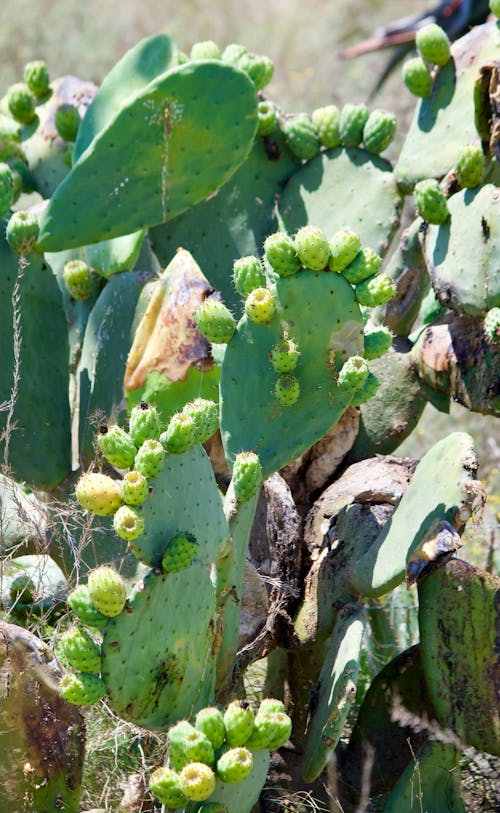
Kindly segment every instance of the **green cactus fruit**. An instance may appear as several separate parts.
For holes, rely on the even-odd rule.
[[[215,789],[216,783],[216,778],[214,773],[208,765],[200,762],[192,762],[185,765],[180,774],[180,786],[183,793],[189,800],[196,801],[205,801],[211,796]]]
[[[279,376],[276,382],[274,390],[275,397],[282,406],[292,406],[299,400],[300,394],[300,385],[297,378],[294,376],[289,374]]]
[[[186,403],[183,408],[182,412],[190,417],[194,420],[196,428],[196,443],[204,443],[219,429],[219,408],[217,404],[209,399],[198,398],[193,401]]]
[[[281,277],[288,277],[300,271],[302,267],[301,263],[297,255],[294,240],[285,232],[276,232],[266,238],[264,245],[264,254],[265,258],[273,270]]]
[[[1,162],[0,165],[0,219],[3,219],[10,209],[14,200],[14,182],[12,172],[8,164]]]
[[[372,360],[381,357],[392,345],[393,336],[390,330],[384,326],[379,326],[381,327],[374,328],[365,332],[364,337],[364,357],[368,360]]]
[[[369,370],[366,360],[360,356],[352,356],[344,363],[338,375],[337,383],[340,389],[345,391],[358,390],[363,386],[367,379]]]
[[[165,460],[165,449],[159,440],[150,439],[143,442],[137,452],[134,463],[134,469],[149,479],[152,479],[159,475],[163,467]]]
[[[358,284],[355,288],[355,293],[356,299],[360,305],[367,307],[375,307],[390,301],[396,293],[396,286],[393,280],[386,274],[380,274],[369,278]]]
[[[106,687],[104,681],[96,675],[84,673],[67,673],[62,677],[59,685],[61,697],[67,701],[76,705],[90,705],[96,702],[106,695]]]
[[[235,287],[241,297],[246,298],[254,289],[266,286],[266,278],[264,270],[258,258],[254,256],[248,256],[239,259],[234,262],[233,269],[233,278]]]
[[[274,315],[276,307],[274,299],[271,293],[266,288],[260,287],[253,290],[248,296],[245,301],[245,312],[249,320],[255,323],[260,324],[268,323]]]
[[[415,185],[414,192],[414,200],[417,211],[424,220],[431,224],[440,225],[444,224],[450,217],[447,201],[443,191],[439,183],[436,179],[427,179],[419,182]]]
[[[172,809],[180,809],[185,808],[188,802],[187,797],[182,793],[179,775],[172,769],[165,767],[161,767],[154,771],[149,780],[149,788],[152,794],[163,804]]]
[[[355,104],[346,104],[342,109],[340,116],[339,127],[342,145],[346,147],[356,147],[361,144],[363,137],[363,131],[369,117],[369,112],[367,107],[363,104],[353,105]]]
[[[160,435],[160,441],[166,451],[172,454],[182,454],[190,448],[196,443],[196,424],[192,417],[184,413],[176,413],[171,418],[165,432]]]
[[[285,712],[285,705],[281,700],[273,698],[264,698],[261,702],[257,714],[260,715],[266,713],[270,713]]]
[[[258,116],[258,124],[257,135],[264,137],[270,135],[275,130],[277,122],[276,106],[270,100],[263,100],[258,103],[258,108],[257,112]]]
[[[255,722],[253,731],[246,744],[247,748],[253,751],[268,749],[268,745],[274,738],[276,733],[275,726],[275,714],[270,712],[261,713],[260,709],[255,718]]]
[[[138,405],[132,408],[129,419],[129,433],[136,447],[139,448],[147,440],[158,440],[162,428],[159,415],[155,407],[142,400]]]
[[[247,778],[251,773],[253,766],[253,757],[251,751],[243,747],[237,747],[228,750],[218,759],[216,769],[217,776],[224,782],[231,784],[240,782]]]
[[[84,508],[99,516],[109,516],[115,513],[122,503],[121,489],[119,483],[111,477],[100,473],[88,472],[81,476],[75,488],[75,494],[78,501]]]
[[[341,146],[340,127],[340,110],[334,105],[330,105],[314,110],[311,117],[312,123],[321,145],[327,148],[335,148]]]
[[[108,566],[103,565],[90,573],[88,579],[88,586],[90,598],[95,608],[101,613],[109,618],[114,617],[120,614],[125,606],[126,598],[126,589],[122,578],[119,573]]]
[[[238,502],[246,502],[252,498],[258,491],[262,483],[262,471],[258,455],[253,452],[242,452],[237,454],[233,465],[232,480],[235,496]]]
[[[24,68],[24,80],[31,93],[38,99],[43,99],[48,96],[50,89],[50,77],[45,62],[41,60],[35,60],[26,64]]]
[[[273,347],[271,353],[271,362],[276,373],[281,375],[293,372],[297,364],[300,354],[294,341],[290,339],[284,339]]]
[[[500,0],[489,0],[489,6],[490,10],[495,16],[500,17]]]
[[[29,212],[21,211],[17,211],[12,214],[7,225],[6,232],[6,237],[10,247],[15,252],[24,256],[36,250],[36,246],[39,233],[39,227],[38,222],[35,216]]]
[[[186,720],[181,720],[168,730],[168,755],[169,763],[176,771],[180,771],[189,761],[184,752],[183,745],[185,739],[196,729]]]
[[[209,342],[218,343],[226,343],[230,341],[234,333],[236,326],[235,319],[229,310],[221,301],[214,297],[210,296],[205,299],[197,308],[194,316],[197,327],[202,334]]]
[[[245,745],[253,730],[255,715],[247,700],[235,700],[229,704],[224,714],[224,723],[226,730],[226,741],[232,747],[241,746]]]
[[[268,742],[267,748],[270,750],[275,750],[283,746],[290,738],[292,731],[292,720],[284,711],[270,712],[261,712],[259,709],[259,714],[257,715],[260,719],[264,717],[268,717],[268,723],[272,723],[273,735]]]
[[[445,30],[435,23],[433,23],[423,27],[416,32],[416,46],[424,60],[430,63],[441,67],[447,64],[450,57],[450,41]]]
[[[207,707],[200,710],[197,714],[195,720],[195,727],[203,733],[209,739],[215,751],[220,749],[224,742],[226,734],[223,715],[221,711],[215,707]]]
[[[366,248],[359,251],[354,260],[341,272],[345,279],[352,285],[356,285],[377,273],[381,266],[382,260],[378,254],[370,248]]]
[[[324,269],[328,262],[330,254],[330,248],[328,240],[323,230],[310,224],[299,229],[295,236],[295,246],[297,254],[302,263],[310,270],[316,271]]]
[[[246,72],[254,84],[258,91],[263,89],[271,80],[274,73],[274,63],[270,58],[264,55],[258,55],[247,51],[238,59],[237,66]]]
[[[350,229],[346,228],[336,232],[330,242],[330,257],[328,262],[328,266],[331,271],[341,272],[354,260],[360,249],[361,243],[359,236]]]
[[[297,114],[286,119],[282,124],[282,131],[286,142],[290,150],[295,157],[301,160],[310,160],[316,156],[320,148],[320,143],[316,131],[310,118],[307,114]]]
[[[93,274],[91,269],[85,261],[77,259],[68,261],[64,266],[63,273],[64,282],[69,293],[72,298],[77,301],[86,301],[91,297],[93,286]]]
[[[141,505],[147,499],[149,487],[147,478],[138,471],[132,470],[125,474],[121,483],[122,502],[128,505]]]
[[[102,630],[106,625],[108,621],[108,617],[100,613],[93,605],[90,596],[89,590],[87,585],[78,585],[68,596],[67,601],[73,613],[81,623],[92,628]]]
[[[200,730],[189,724],[183,726],[178,724],[176,725],[173,735],[169,732],[169,748],[178,749],[186,760],[185,764],[192,762],[200,762],[211,766],[215,761],[215,755],[213,745],[207,736]],[[182,724],[187,721],[181,721]]]
[[[100,648],[92,638],[84,631],[76,627],[71,627],[63,633],[57,647],[57,652],[62,661],[67,662],[70,666],[79,671],[90,674],[99,674],[101,669],[101,657]]]
[[[483,326],[484,332],[489,343],[494,344],[500,342],[500,307],[494,307],[488,311],[484,319]]]
[[[117,535],[121,538],[130,542],[136,539],[144,533],[144,518],[138,510],[128,505],[122,505],[113,516],[113,527]]]
[[[208,40],[206,41],[201,41],[194,44],[191,49],[190,56],[190,60],[211,59],[221,59],[221,53],[220,49],[215,42]]]
[[[137,450],[129,434],[117,425],[108,426],[102,425],[99,430],[100,434],[97,437],[97,444],[103,455],[110,464],[120,469],[132,468]]]
[[[181,747],[175,744],[171,743],[168,747],[168,760],[170,767],[176,771],[180,771],[189,761],[185,755]]]
[[[56,109],[54,119],[55,126],[58,133],[63,140],[67,142],[75,142],[76,140],[81,119],[77,108],[71,104],[66,103],[61,105]]]
[[[414,95],[420,98],[427,98],[431,95],[433,84],[432,77],[426,64],[421,57],[415,57],[406,61],[403,66],[402,73],[403,81],[409,91]]]
[[[481,146],[474,144],[465,145],[460,151],[456,163],[456,174],[457,180],[461,187],[466,188],[473,188],[479,185],[483,178],[486,167],[485,157]]]
[[[391,112],[379,109],[371,112],[365,125],[363,131],[363,143],[366,150],[371,153],[378,154],[384,151],[390,145],[394,138],[396,132],[397,126],[396,116]]]
[[[370,400],[376,393],[380,385],[379,379],[370,371],[364,385],[358,390],[354,394],[351,400],[351,406],[358,407]]]
[[[33,121],[36,115],[35,105],[35,98],[25,83],[16,83],[9,88],[7,92],[7,105],[12,116],[15,120],[23,124],[28,124]]]
[[[247,54],[247,48],[241,44],[235,43],[230,43],[225,49],[222,54],[222,60],[231,64],[237,65],[242,58]]]
[[[195,557],[198,548],[198,544],[194,536],[186,532],[182,532],[177,534],[168,541],[162,560],[162,567],[165,572],[176,573],[184,569],[189,566]]]

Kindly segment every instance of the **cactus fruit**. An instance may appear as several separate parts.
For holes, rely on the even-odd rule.
[[[251,736],[247,742],[246,747],[252,750],[260,750],[264,749],[275,750],[283,745],[290,738],[292,727],[292,723],[291,719],[283,710],[271,711],[264,711],[260,707],[255,719],[254,729]]]
[[[258,491],[262,482],[262,471],[258,455],[252,452],[241,452],[236,457],[233,466],[232,481],[235,495],[237,502],[246,502],[252,498]]]
[[[111,465],[121,469],[129,468],[133,465],[137,450],[129,434],[116,424],[109,427],[103,424],[100,428],[97,438],[97,444],[104,457]]]
[[[328,263],[330,252],[330,248],[328,240],[321,228],[311,225],[301,227],[295,236],[295,246],[297,254],[304,266],[311,270],[316,271],[324,269]]]
[[[221,59],[221,53],[220,49],[215,42],[208,40],[206,41],[201,41],[194,44],[191,49],[190,56],[190,60],[209,59]]]
[[[365,125],[363,131],[363,142],[364,146],[367,151],[375,154],[379,154],[385,150],[390,145],[394,138],[397,126],[396,117],[393,113],[383,110],[378,109],[371,112]]]
[[[122,505],[113,516],[113,527],[117,535],[121,538],[127,541],[132,541],[136,539],[144,533],[144,518],[138,510],[127,505]]]
[[[129,432],[132,439],[138,449],[147,440],[157,440],[161,432],[161,425],[158,413],[154,406],[142,401],[140,404],[132,408],[129,420]]]
[[[346,104],[342,109],[340,115],[339,127],[342,145],[346,147],[356,147],[360,145],[363,139],[363,131],[369,117],[369,112],[367,107],[363,104],[353,105],[355,104]]]
[[[300,394],[300,385],[296,377],[292,375],[283,375],[278,377],[275,385],[274,394],[279,403],[284,406],[291,406],[299,400]]]
[[[366,248],[359,251],[354,259],[342,272],[345,279],[352,285],[356,285],[377,273],[381,266],[382,261],[378,254],[370,248]]]
[[[15,252],[24,256],[36,250],[37,243],[39,232],[38,222],[35,216],[29,212],[23,211],[17,211],[12,214],[7,225],[6,232],[6,237],[10,247]]]
[[[96,702],[106,695],[106,687],[104,681],[96,675],[84,673],[68,673],[61,678],[60,685],[60,695],[67,701],[76,705],[90,705]]]
[[[284,703],[280,700],[275,698],[264,698],[261,702],[257,714],[272,713],[276,713],[285,712],[285,707]]]
[[[235,700],[229,704],[224,714],[224,723],[226,730],[226,740],[231,747],[241,746],[245,745],[253,730],[254,724],[254,713],[247,700]]]
[[[272,294],[266,288],[260,287],[253,290],[248,296],[245,301],[245,312],[249,320],[258,324],[264,324],[270,321],[274,315],[276,306]]]
[[[7,105],[12,116],[15,120],[23,124],[28,124],[33,121],[36,115],[35,104],[35,98],[25,83],[16,83],[10,87],[7,93]]]
[[[75,258],[64,265],[63,276],[66,287],[71,297],[77,301],[86,301],[92,296],[93,278],[92,270],[86,262]]]
[[[165,460],[165,450],[159,440],[151,439],[143,442],[137,452],[134,462],[134,469],[149,479],[152,479],[159,475],[163,467]]]
[[[414,199],[417,210],[422,218],[431,224],[442,225],[449,219],[449,212],[446,198],[442,189],[438,181],[434,179],[427,179],[416,183],[414,190]]]
[[[168,749],[169,761],[176,770],[181,770],[189,761],[185,755],[183,749],[183,744],[186,739],[195,729],[187,720],[181,720],[168,730]],[[172,753],[174,757],[172,760]]]
[[[89,674],[100,674],[101,660],[100,648],[90,636],[90,635],[77,627],[72,627],[65,631],[60,640],[57,647],[58,655],[72,667],[77,670]]]
[[[438,25],[433,23],[425,26],[418,30],[416,34],[416,46],[424,60],[430,63],[441,67],[447,64],[450,57],[450,42],[446,31]]]
[[[492,344],[500,343],[500,307],[494,307],[488,311],[484,319],[483,326],[483,330],[489,343]]]
[[[360,356],[351,356],[344,364],[339,372],[337,383],[340,389],[348,391],[361,389],[367,379],[369,370],[366,360]]]
[[[221,711],[215,707],[207,707],[200,710],[197,714],[195,720],[195,726],[198,730],[202,731],[212,744],[214,750],[220,749],[223,745],[226,734],[223,715]]]
[[[276,232],[266,238],[264,245],[264,254],[265,258],[274,271],[281,277],[291,276],[301,270],[301,263],[297,255],[294,240],[285,232]]]
[[[217,404],[209,399],[198,398],[193,401],[186,403],[182,411],[194,420],[196,431],[196,443],[205,443],[217,430],[219,426],[219,409]]]
[[[361,243],[359,236],[351,230],[346,228],[336,232],[330,241],[330,255],[328,265],[330,271],[341,272],[354,260],[360,249]]]
[[[182,454],[195,444],[196,440],[196,424],[192,417],[184,413],[175,413],[170,420],[166,430],[160,436],[160,441],[167,452],[174,454]]]
[[[121,487],[122,501],[127,505],[140,505],[145,502],[148,496],[148,491],[149,487],[147,478],[138,471],[133,470],[126,473],[121,483]]]
[[[178,736],[175,742],[175,746],[180,750],[187,761],[186,764],[190,762],[200,762],[209,765],[213,765],[215,761],[215,755],[213,745],[204,733],[190,724],[189,727],[182,731],[182,736]]]
[[[370,371],[364,385],[358,390],[354,394],[351,400],[351,406],[355,407],[359,407],[375,396],[380,386],[380,380]]]
[[[385,274],[380,274],[369,278],[355,286],[355,295],[359,304],[366,307],[375,307],[378,305],[384,304],[389,301],[396,293],[396,287],[394,282]]]
[[[300,354],[294,341],[290,339],[284,339],[273,347],[271,353],[271,362],[276,373],[280,374],[285,374],[293,372],[297,364]]]
[[[180,571],[189,566],[195,557],[198,548],[198,544],[194,536],[186,532],[182,532],[177,534],[168,541],[162,560],[162,567],[165,572],[175,573]]]
[[[403,66],[403,81],[409,91],[414,95],[420,98],[427,98],[431,95],[433,83],[432,77],[426,64],[421,57],[415,57],[406,61]]]
[[[388,350],[392,343],[393,337],[392,332],[387,328],[382,326],[380,327],[371,329],[365,332],[364,339],[364,357],[368,360],[372,360],[380,357]]]
[[[238,259],[234,262],[233,269],[233,278],[236,290],[245,299],[254,289],[266,286],[266,278],[264,270],[258,258],[253,256],[249,256]]]
[[[58,133],[63,140],[67,142],[75,142],[76,140],[81,119],[77,108],[71,104],[61,104],[56,110],[54,118],[55,127]]]
[[[99,473],[89,472],[82,475],[76,485],[75,490],[75,494],[78,501],[84,508],[99,516],[109,516],[115,513],[122,503],[121,489],[119,483],[111,477]]]
[[[194,801],[205,801],[211,796],[215,789],[216,782],[216,778],[214,773],[209,766],[200,762],[193,762],[187,764],[182,770],[180,774],[180,784],[181,790],[188,799]]]
[[[88,586],[83,584],[77,586],[68,596],[67,602],[76,618],[83,624],[89,627],[102,630],[108,622],[108,617],[99,612],[92,603],[89,591]]]
[[[277,123],[277,114],[275,105],[269,100],[263,100],[259,102],[257,111],[258,119],[258,125],[257,134],[262,137],[269,136],[275,130]]]
[[[230,341],[234,333],[236,325],[235,319],[227,307],[219,300],[213,297],[207,297],[197,308],[195,314],[195,321],[199,330],[209,342],[218,343],[226,343]]]
[[[316,156],[320,148],[320,143],[313,124],[309,116],[305,114],[298,114],[294,116],[286,119],[282,125],[282,129],[287,145],[294,156],[300,160],[310,160]]]
[[[224,782],[231,784],[240,782],[247,778],[251,773],[253,766],[253,759],[251,751],[243,747],[237,747],[225,751],[217,761],[216,770],[217,776]]]
[[[485,157],[482,148],[479,144],[471,144],[464,146],[460,151],[456,163],[456,174],[457,180],[461,187],[466,188],[474,188],[480,184],[484,176],[486,165]]]
[[[154,771],[149,780],[149,789],[158,800],[169,808],[176,809],[180,809],[186,806],[188,801],[185,795],[182,793],[179,775],[171,769],[166,767],[161,767]]]
[[[257,90],[262,90],[271,80],[274,73],[274,63],[270,58],[264,55],[257,55],[252,53],[246,52],[238,62],[237,66],[246,72],[254,84]]]
[[[90,573],[88,579],[88,586],[90,598],[97,611],[110,618],[117,616],[121,613],[125,605],[126,599],[126,592],[125,585],[119,573],[114,570],[110,567],[103,565]]]
[[[41,60],[35,60],[26,64],[24,68],[24,81],[32,94],[38,99],[42,100],[49,94],[50,88],[50,77],[45,62]]]
[[[321,145],[327,148],[335,148],[341,146],[340,128],[339,130],[340,118],[340,112],[335,105],[330,105],[314,110],[311,117],[312,123]]]
[[[8,164],[1,162],[0,165],[0,219],[2,219],[8,212],[14,200],[14,188],[12,172]]]

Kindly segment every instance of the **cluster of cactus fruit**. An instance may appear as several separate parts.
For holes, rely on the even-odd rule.
[[[497,578],[452,558],[467,520],[482,507],[471,437],[457,432],[439,442],[390,494],[391,519],[384,524],[363,509],[386,491],[365,481],[359,501],[347,484],[330,527],[317,489],[338,476],[334,465],[304,499],[306,557],[297,556],[297,587],[282,595],[248,647],[239,643],[250,535],[262,518],[262,494],[272,492],[262,533],[270,544],[284,532],[293,547],[285,502],[276,508],[271,475],[291,469],[337,430],[350,464],[393,453],[414,428],[428,400],[446,412],[452,399],[477,412],[500,415],[500,345],[498,107],[499,22],[491,20],[453,46],[438,25],[417,32],[418,56],[404,67],[404,82],[421,100],[394,167],[381,156],[396,135],[395,115],[360,104],[328,105],[308,114],[287,115],[265,94],[273,73],[272,60],[233,43],[222,50],[213,42],[199,42],[185,55],[166,34],[147,38],[125,55],[98,88],[69,76],[51,82],[44,63],[32,62],[0,103],[0,345],[5,372],[0,383],[0,446],[6,470],[0,481],[2,552],[23,568],[20,541],[33,553],[30,514],[49,525],[46,548],[66,579],[68,613],[54,647],[64,669],[55,701],[82,707],[105,699],[121,719],[167,736],[167,763],[151,772],[149,788],[163,806],[195,813],[250,813],[265,785],[273,749],[299,764],[305,783],[317,780],[336,748],[343,809],[356,809],[364,792],[366,751],[373,752],[373,795],[386,794],[385,813],[411,811],[414,753],[424,791],[440,811],[462,810],[456,770],[462,743],[497,754],[500,724],[492,697]],[[43,813],[51,801],[77,811],[80,780],[43,765],[32,782],[21,767],[34,759],[28,745],[14,748],[0,740],[10,774],[5,813],[17,813],[21,798]],[[419,585],[420,645],[406,650],[388,624],[382,632],[364,603],[380,601],[404,582]],[[384,643],[393,657],[368,689],[348,746],[338,746],[346,718],[355,698],[364,648]],[[446,743],[394,726],[389,705],[397,697],[457,736]],[[248,649],[267,658],[269,693],[286,701],[244,697]],[[25,607],[39,590],[29,570],[11,578],[8,601]],[[457,680],[474,699],[471,713],[453,692]],[[398,231],[404,196],[410,197],[408,228]],[[22,194],[34,192],[41,201],[24,212]],[[293,580],[287,564],[273,561],[273,571]],[[261,580],[263,594],[274,601],[279,578],[269,590]],[[445,623],[433,610],[435,603],[447,614]],[[288,667],[272,670],[282,655]]]

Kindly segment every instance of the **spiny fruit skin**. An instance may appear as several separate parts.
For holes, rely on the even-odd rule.
[[[207,707],[200,710],[197,714],[195,720],[195,726],[198,730],[202,731],[212,744],[215,751],[221,748],[224,742],[226,734],[223,715],[221,711],[215,707]]]
[[[119,573],[108,566],[103,565],[90,573],[88,579],[88,585],[89,593],[92,603],[99,612],[108,617],[115,617],[121,613],[126,603],[126,589],[122,578]]]
[[[179,572],[189,566],[195,557],[198,548],[198,544],[195,537],[187,532],[182,532],[177,534],[168,541],[162,560],[162,567],[165,572],[175,573]]]
[[[278,377],[275,385],[274,394],[279,403],[284,406],[291,406],[299,400],[300,394],[300,386],[296,377],[292,375],[283,375]]]
[[[56,110],[54,120],[55,126],[58,133],[63,140],[67,142],[74,142],[76,139],[81,119],[78,111],[76,107],[70,104],[61,104]]]
[[[147,440],[158,439],[162,429],[160,419],[156,407],[145,402],[142,402],[132,408],[129,419],[129,433],[137,449]]]
[[[24,68],[24,80],[29,89],[34,96],[39,99],[45,98],[48,94],[50,90],[50,77],[45,62],[41,60],[35,60],[26,64]]]
[[[364,335],[364,357],[368,360],[372,360],[381,357],[392,345],[393,336],[391,332],[388,328],[383,326],[367,331]]]
[[[195,729],[187,720],[181,720],[168,730],[168,751],[169,763],[175,770],[180,771],[189,761],[184,752],[183,745],[186,739]]]
[[[276,232],[266,238],[264,245],[264,254],[265,258],[273,270],[281,277],[288,277],[300,271],[302,267],[296,252],[295,244],[293,238],[285,232]]]
[[[174,771],[166,767],[161,767],[153,772],[149,780],[149,787],[154,796],[156,796],[161,803],[172,809],[180,809],[185,807],[188,801],[185,795],[182,793],[179,775]]]
[[[255,727],[251,737],[247,743],[247,747],[253,750],[259,750],[266,749],[275,750],[283,745],[290,737],[292,729],[292,722],[289,716],[283,711],[267,711],[259,709],[255,719]]]
[[[184,406],[182,412],[190,417],[194,420],[196,429],[196,443],[204,443],[216,432],[219,427],[219,407],[215,402],[207,399],[198,398],[191,402],[187,402]]]
[[[432,224],[441,225],[445,223],[450,217],[446,198],[437,179],[427,179],[419,182],[415,185],[414,192],[414,199],[415,205],[421,217],[426,221]]]
[[[246,52],[238,61],[238,67],[246,72],[254,84],[257,90],[262,90],[271,80],[274,73],[274,63],[268,56]]]
[[[340,125],[340,110],[334,105],[330,105],[314,110],[311,117],[312,123],[321,145],[327,148],[335,148],[341,146],[341,141],[339,125]]]
[[[213,765],[215,761],[215,755],[213,745],[204,733],[191,725],[182,732],[182,736],[178,737],[175,746],[180,749],[187,760],[186,764],[190,762],[200,762],[209,765]]]
[[[370,248],[365,248],[360,250],[354,259],[342,272],[345,279],[352,285],[356,285],[366,279],[378,272],[382,263],[380,256]]]
[[[316,156],[320,148],[320,143],[312,122],[309,116],[305,114],[298,114],[298,115],[288,118],[282,123],[282,131],[289,149],[295,157],[301,160],[310,160]]]
[[[237,454],[233,465],[232,480],[235,495],[238,502],[245,502],[251,499],[259,490],[262,482],[262,469],[260,463],[259,456],[253,452],[242,452]]]
[[[84,631],[76,627],[70,627],[62,636],[57,647],[58,653],[62,659],[66,661],[70,666],[79,671],[90,674],[99,674],[101,669],[101,657],[100,648],[90,636]]]
[[[363,387],[355,392],[351,400],[351,406],[358,407],[370,400],[376,393],[380,385],[378,378],[370,371]]]
[[[358,147],[362,141],[364,128],[369,116],[368,108],[363,104],[356,105],[352,104],[347,104],[341,109],[339,126],[342,144],[344,147]]]
[[[281,700],[273,698],[264,698],[261,702],[257,714],[269,713],[285,712],[285,705]]]
[[[396,116],[391,112],[379,109],[371,112],[365,125],[363,131],[363,143],[366,150],[375,154],[379,154],[387,148],[393,140],[396,132],[397,125]]]
[[[197,762],[192,762],[185,765],[180,774],[180,782],[181,790],[188,799],[194,801],[205,801],[211,796],[215,789],[216,782],[216,778],[214,773],[210,767],[203,763]]]
[[[273,296],[266,288],[260,287],[253,290],[248,296],[245,301],[245,312],[249,320],[258,324],[263,324],[269,322],[274,315],[276,308]]]
[[[406,61],[403,66],[402,75],[404,84],[411,93],[419,98],[427,98],[431,95],[433,84],[432,77],[426,64],[421,57],[415,57]]]
[[[1,162],[0,165],[0,219],[2,219],[8,212],[14,201],[14,187],[13,176],[10,168],[7,163]]]
[[[285,374],[293,372],[297,364],[300,354],[294,341],[290,339],[284,339],[272,348],[271,355],[271,363],[276,373],[281,374]]]
[[[6,237],[10,247],[15,252],[24,256],[36,250],[36,246],[39,234],[39,227],[38,222],[35,216],[29,212],[21,211],[17,211],[12,214],[9,220],[6,230]]]
[[[257,135],[264,137],[270,135],[275,130],[277,123],[277,116],[275,104],[268,100],[263,100],[258,103],[258,108],[257,112],[258,118],[258,124]]]
[[[35,98],[25,83],[16,83],[10,87],[7,93],[7,105],[12,116],[15,120],[23,124],[28,124],[36,117],[35,102]]]
[[[355,297],[359,304],[366,307],[374,307],[384,304],[392,299],[396,292],[396,287],[394,282],[385,274],[379,274],[371,277],[355,286]]]
[[[232,43],[227,45],[222,54],[222,60],[231,64],[236,65],[242,57],[246,55],[247,51],[246,47],[238,43]]]
[[[191,49],[190,56],[190,60],[211,59],[221,59],[221,53],[220,49],[215,42],[208,40],[206,41],[201,41],[194,44]]]
[[[483,330],[490,344],[500,343],[500,307],[494,307],[488,311],[484,319],[483,326]]]
[[[430,63],[440,66],[446,65],[450,57],[450,41],[445,30],[435,23],[433,23],[423,27],[417,31],[416,38],[416,46],[423,58]]]
[[[127,541],[132,541],[136,539],[144,533],[144,517],[138,510],[127,505],[122,505],[113,516],[113,526],[116,533],[119,537]]]
[[[328,262],[328,266],[331,271],[342,272],[354,259],[360,250],[361,244],[359,236],[350,229],[346,228],[336,232],[330,241],[330,257]]]
[[[367,379],[369,370],[366,360],[360,356],[351,356],[344,364],[339,372],[337,383],[340,389],[347,391],[360,389]]]
[[[208,297],[197,307],[194,317],[198,329],[209,342],[218,343],[228,343],[231,339],[236,328],[236,323],[234,317],[226,306],[219,300],[213,297]]]
[[[231,784],[241,782],[251,774],[253,766],[253,757],[251,751],[243,747],[237,747],[228,750],[222,754],[217,762],[216,771],[219,778],[224,782]]]
[[[479,185],[483,178],[486,166],[485,156],[480,145],[469,144],[461,149],[456,164],[456,174],[457,180],[461,187],[466,188],[473,188]]]
[[[309,270],[318,271],[324,269],[328,262],[330,254],[330,248],[328,240],[323,230],[310,224],[299,229],[295,236],[295,245],[298,257],[301,261]]]
[[[90,705],[96,702],[106,694],[106,687],[104,681],[96,675],[84,673],[68,673],[61,678],[60,685],[60,695],[67,701],[76,705]]]
[[[149,487],[147,478],[139,472],[132,470],[125,474],[121,483],[121,490],[123,503],[127,505],[140,505],[145,502],[148,496],[148,491]]]
[[[254,256],[248,256],[235,260],[233,267],[233,278],[236,290],[245,299],[254,289],[266,286],[266,278],[264,270],[258,258]]]
[[[159,475],[162,470],[165,460],[165,451],[159,440],[150,439],[145,441],[138,450],[134,462],[134,469],[149,479],[152,479]]]
[[[77,259],[66,262],[63,271],[63,276],[66,287],[71,297],[77,301],[85,301],[89,299],[92,293],[93,281],[93,275],[90,266],[82,260]]]
[[[248,702],[244,700],[235,700],[229,704],[224,714],[224,723],[226,730],[226,741],[232,747],[243,746],[249,738],[253,730],[254,724],[254,713]]]
[[[73,613],[81,623],[92,628],[102,630],[106,625],[108,621],[108,617],[99,612],[94,606],[91,601],[89,590],[87,585],[78,585],[68,596],[67,601]]]
[[[97,444],[104,457],[111,465],[121,469],[129,468],[133,465],[137,450],[130,436],[127,432],[117,425],[113,425],[108,427],[103,425],[100,429],[100,433],[97,437]]]
[[[119,483],[111,477],[100,473],[89,472],[82,475],[75,487],[75,494],[82,507],[99,516],[109,516],[115,513],[122,503],[121,491]]]
[[[167,452],[174,454],[182,454],[190,448],[196,443],[196,425],[194,419],[185,413],[176,413],[171,418],[165,432],[160,435],[160,441]]]

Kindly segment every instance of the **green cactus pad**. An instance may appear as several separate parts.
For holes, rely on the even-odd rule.
[[[459,764],[460,752],[451,744],[429,739],[413,757],[387,799],[383,813],[416,813],[419,809],[434,813],[466,813],[466,809],[460,794],[460,771]],[[417,784],[419,789],[417,798],[415,791]]]
[[[219,62],[199,62],[185,64],[155,79],[135,96],[96,137],[58,188],[41,218],[40,242],[45,250],[57,250],[104,240],[169,220],[205,198],[225,182],[245,159],[251,147],[257,124],[255,89],[250,80],[241,72]],[[213,107],[218,106],[219,116],[212,116]],[[88,217],[90,199],[92,203],[92,218]]]
[[[85,256],[87,261],[98,274],[107,279],[114,274],[132,269],[138,258],[144,239],[146,231],[144,228],[130,234],[90,245],[85,247]]]
[[[214,805],[218,803],[224,805],[229,813],[250,813],[256,803],[265,784],[270,762],[269,751],[263,750],[253,754],[253,768],[249,777],[241,782],[234,784],[225,783],[217,779],[215,790],[208,801]]]

